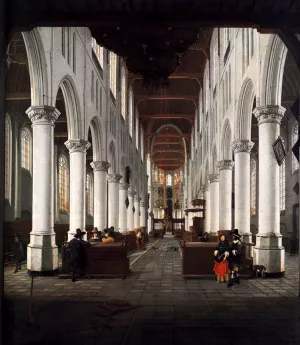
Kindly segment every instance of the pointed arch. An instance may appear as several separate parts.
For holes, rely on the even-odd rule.
[[[241,90],[238,103],[236,121],[236,129],[235,133],[237,134],[237,139],[246,140],[251,140],[251,127],[252,111],[253,103],[255,96],[254,86],[252,80],[247,77],[244,81]]]
[[[38,28],[36,28],[31,31],[22,32],[23,39],[25,44],[28,61],[28,65],[30,78],[31,88],[31,106],[40,105],[51,105],[51,99],[49,93],[48,81],[47,66],[44,48]]]
[[[278,35],[271,34],[270,37],[264,63],[262,67],[262,72],[263,70],[261,85],[262,85],[260,101],[260,106],[267,105],[281,105],[282,84],[285,62],[287,54],[287,48],[283,42]]]
[[[91,129],[92,140],[93,156],[93,161],[102,161],[103,155],[102,135],[102,129],[100,119],[96,116],[91,119],[90,124],[87,128],[87,130]],[[88,137],[88,133],[87,132],[86,138]]]
[[[58,86],[56,94],[58,93],[58,90],[60,87],[64,98],[66,113],[68,132],[68,139],[77,139],[83,137],[80,127],[80,121],[81,117],[80,110],[80,105],[78,93],[73,80],[69,75],[65,75],[60,82]]]

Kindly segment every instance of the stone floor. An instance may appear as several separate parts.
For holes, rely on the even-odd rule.
[[[55,277],[35,278],[31,317],[28,321],[29,307],[29,294],[31,281],[25,271],[12,275],[12,267],[5,268],[5,292],[7,303],[7,344],[72,344],[133,345],[137,344],[154,345],[167,344],[194,345],[211,345],[220,344],[224,345],[285,344],[300,344],[300,302],[298,296],[298,256],[292,257],[286,255],[286,276],[281,279],[259,279],[242,280],[241,284],[230,288],[211,279],[183,279],[181,275],[181,258],[177,248],[179,243],[170,237],[149,245],[148,250],[137,259],[139,254],[134,252],[131,258],[132,272],[125,280],[118,279],[80,280],[75,283]]]

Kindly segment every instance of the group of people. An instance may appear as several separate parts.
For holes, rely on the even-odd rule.
[[[242,248],[241,237],[238,232],[238,229],[235,229],[231,234],[233,238],[231,245],[228,242],[225,235],[220,235],[218,245],[214,253],[214,271],[217,277],[217,283],[223,283],[221,282],[227,283],[227,286],[230,287],[235,283],[240,284],[240,277],[239,273],[241,262],[241,250]]]
[[[112,227],[104,229],[103,231],[104,235],[103,236],[101,231],[100,230],[99,232],[97,227],[94,227],[93,231],[92,232],[92,236],[89,242],[97,242],[110,243],[114,242],[117,234],[114,230],[114,229],[113,225]]]

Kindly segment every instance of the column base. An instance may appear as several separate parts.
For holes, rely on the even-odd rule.
[[[242,234],[242,242],[248,243],[252,243],[252,233],[246,233]]]
[[[28,271],[33,272],[53,272],[58,270],[58,248],[55,243],[55,233],[49,235],[35,234],[30,233],[30,242],[27,248],[27,267]]]
[[[262,235],[256,234],[256,245],[253,252],[253,265],[263,265],[266,269],[266,276],[271,277],[278,277],[284,275],[285,267],[285,250],[282,244],[282,235],[278,234],[271,233]]]

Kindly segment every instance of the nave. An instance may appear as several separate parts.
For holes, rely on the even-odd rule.
[[[298,255],[293,257],[286,255],[286,276],[280,279],[243,279],[240,284],[228,289],[225,284],[217,284],[213,278],[199,279],[183,279],[181,272],[181,258],[177,240],[173,239],[171,235],[166,235],[166,239],[152,240],[136,261],[136,253],[131,257],[132,269],[126,280],[116,279],[81,279],[74,283],[67,279],[60,280],[56,277],[34,277],[34,290],[32,302],[32,311],[33,325],[24,323],[28,315],[28,301],[31,281],[25,269],[17,275],[11,275],[10,268],[6,268],[5,275],[6,293],[10,310],[14,309],[14,318],[5,320],[10,324],[8,337],[15,344],[80,344],[129,345],[134,344],[156,345],[165,344],[211,345],[218,344],[234,345],[249,344],[299,344],[300,339],[299,328],[300,306],[298,296]]]

